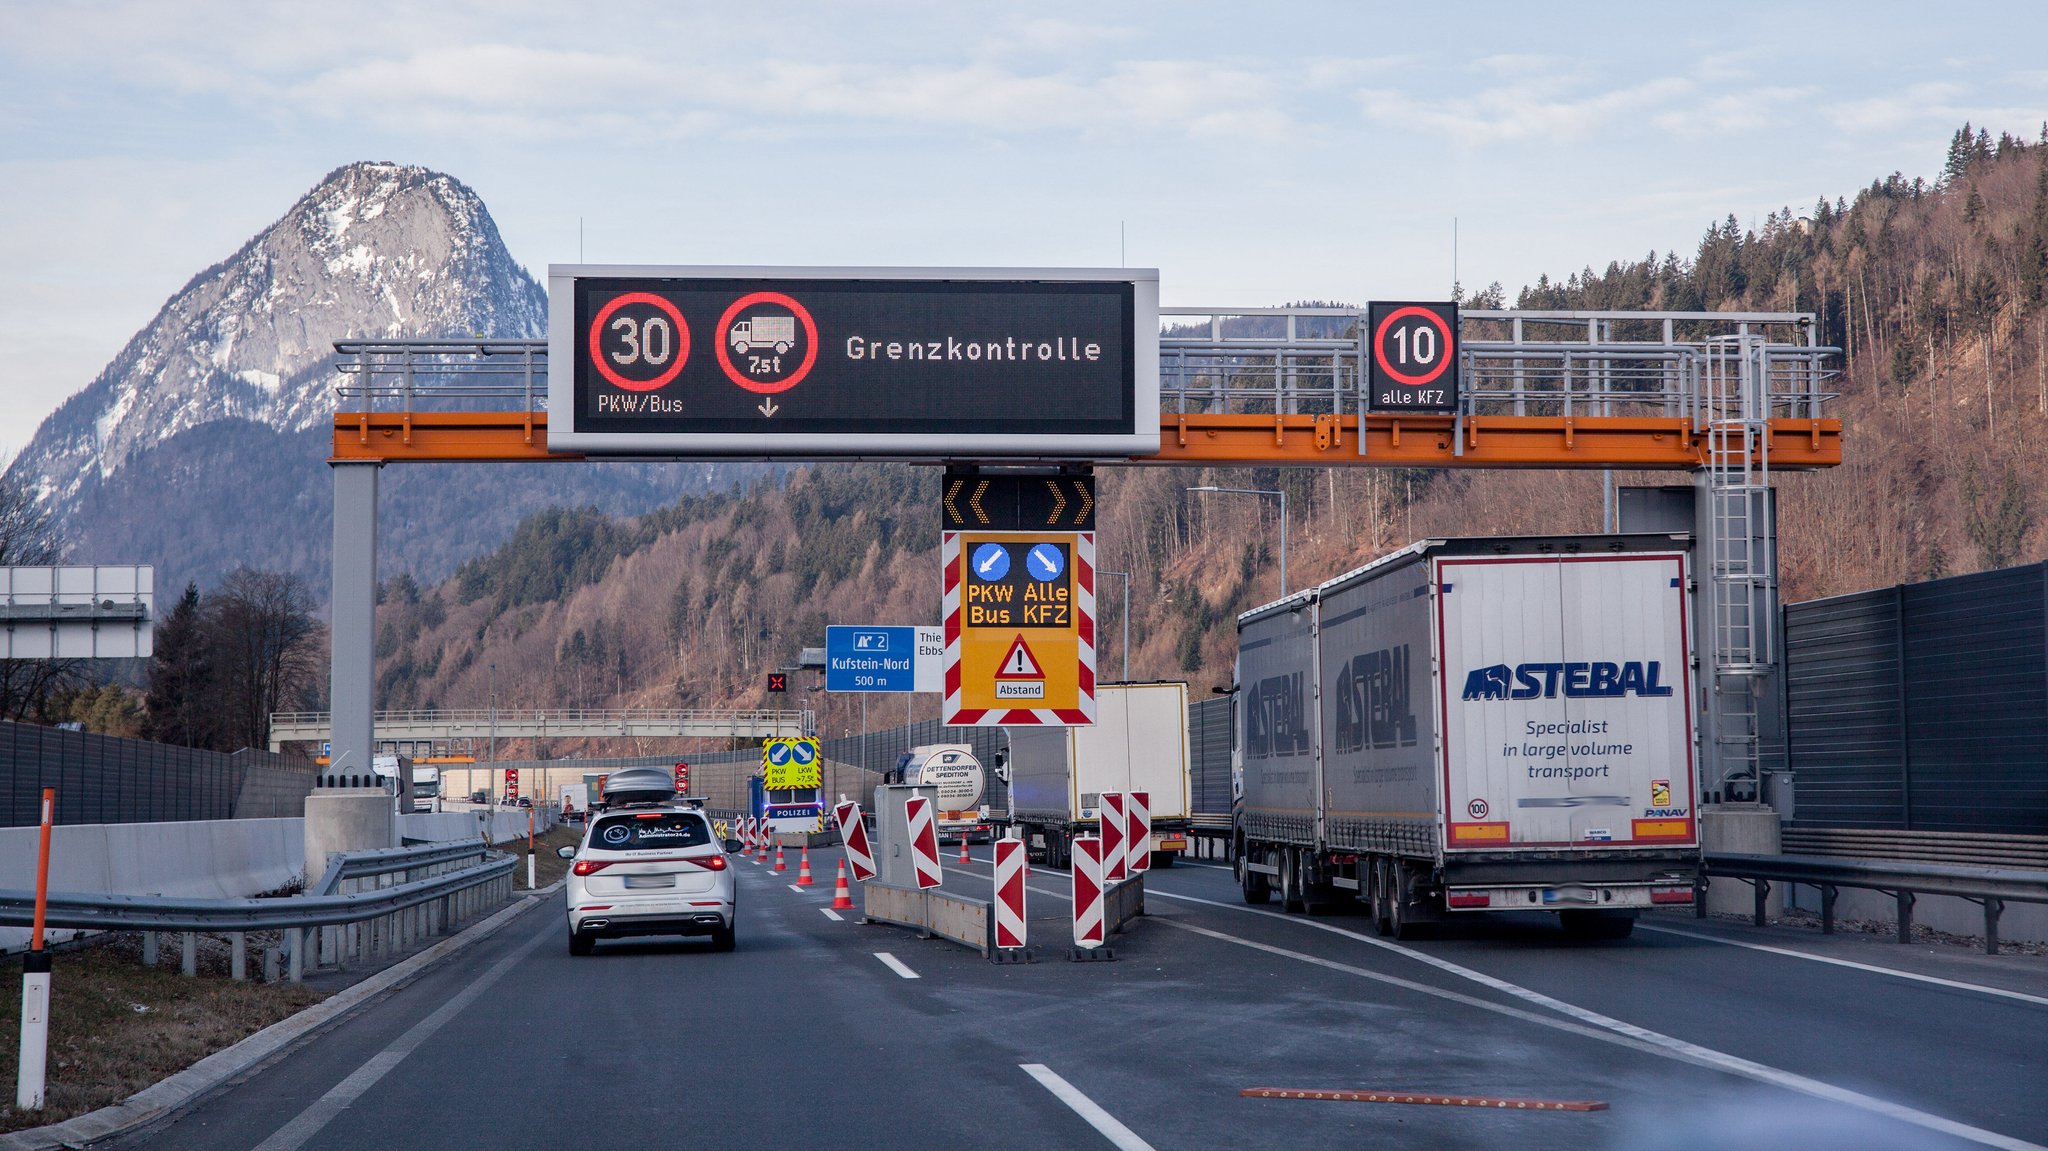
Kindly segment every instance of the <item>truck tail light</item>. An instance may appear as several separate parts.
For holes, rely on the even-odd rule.
[[[1447,895],[1447,903],[1449,907],[1457,909],[1490,907],[1491,895],[1485,892],[1453,892]]]
[[[1689,888],[1653,888],[1650,894],[1652,904],[1690,904],[1694,902],[1694,894],[1693,889]]]
[[[611,865],[608,861],[579,860],[574,863],[572,870],[573,874],[579,876],[587,876],[603,870]]]

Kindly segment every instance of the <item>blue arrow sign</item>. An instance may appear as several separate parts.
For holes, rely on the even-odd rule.
[[[1048,582],[1058,579],[1065,570],[1065,556],[1057,545],[1041,543],[1032,547],[1027,554],[1026,570],[1033,579],[1042,582]]]
[[[784,742],[773,742],[768,744],[766,752],[768,761],[771,765],[782,766],[788,763],[791,757],[792,751],[791,744]]]

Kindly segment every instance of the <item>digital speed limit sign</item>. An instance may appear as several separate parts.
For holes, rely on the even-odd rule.
[[[1458,307],[1456,303],[1374,303],[1369,306],[1370,351],[1368,410],[1376,411],[1412,411],[1441,413],[1456,412],[1459,404],[1458,334]]]

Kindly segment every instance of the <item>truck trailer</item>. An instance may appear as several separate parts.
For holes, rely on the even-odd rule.
[[[1641,907],[1693,903],[1700,878],[1687,536],[1613,536],[1427,540],[1238,618],[1236,755],[1243,796],[1234,817],[1233,854],[1245,902],[1263,905],[1277,888],[1285,911],[1342,898],[1366,902],[1381,933],[1405,938],[1417,924],[1472,911],[1556,911],[1569,932],[1602,937],[1627,936]]]
[[[1099,828],[1099,796],[1104,792],[1148,792],[1154,864],[1169,865],[1187,846],[1189,807],[1189,752],[1187,686],[1183,683],[1097,685],[1097,717],[1094,725],[1063,728],[1010,728],[1009,771],[1012,821],[1028,843],[1042,839],[1048,867],[1068,867],[1073,837]]]

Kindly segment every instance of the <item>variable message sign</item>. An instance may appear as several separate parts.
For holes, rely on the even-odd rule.
[[[549,447],[583,453],[730,455],[812,458],[878,453],[970,453],[977,458],[1101,458],[1158,452],[1158,278],[1155,270],[823,269],[560,266],[550,267]]]

